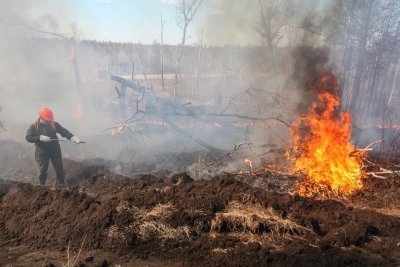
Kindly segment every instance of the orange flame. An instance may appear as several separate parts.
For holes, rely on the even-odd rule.
[[[357,157],[349,155],[356,149],[350,142],[351,134],[351,114],[344,112],[337,113],[341,101],[337,95],[337,83],[335,77],[330,74],[321,77],[318,84],[317,101],[312,104],[307,115],[303,118],[298,118],[294,123],[292,129],[292,140],[293,144],[292,153],[295,153],[295,159],[294,170],[306,174],[306,178],[299,186],[299,194],[306,197],[331,196],[332,194],[337,197],[349,195],[362,188],[361,154]],[[327,83],[336,87],[333,93],[328,92]]]
[[[253,166],[253,165],[251,160],[247,158],[246,159],[245,157],[244,162],[250,169],[251,171]]]
[[[69,50],[68,57],[69,60],[74,60],[76,57],[76,51],[75,47],[71,46]]]
[[[249,171],[248,173],[252,175],[254,174],[253,171],[253,164],[252,160],[251,160],[247,158],[246,159],[245,157],[244,162],[248,167]]]
[[[73,118],[76,119],[81,119],[83,115],[83,107],[81,103],[79,101],[75,107],[74,111],[73,112]]]
[[[214,122],[213,125],[215,128],[223,128],[223,126],[217,122]]]
[[[124,128],[124,123],[122,122],[120,123],[115,127],[111,130],[111,135],[117,135],[123,132]]]

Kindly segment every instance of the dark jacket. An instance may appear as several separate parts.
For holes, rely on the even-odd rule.
[[[52,139],[58,139],[56,134],[58,133],[69,140],[74,136],[66,129],[62,127],[59,123],[55,122],[55,130],[50,126],[52,125],[39,122],[35,122],[35,123],[31,125],[27,131],[26,136],[26,140],[31,143],[35,143],[37,150],[44,152],[52,151],[57,150],[61,150],[60,146],[58,141],[42,142],[40,140],[40,135],[44,135],[49,137]]]

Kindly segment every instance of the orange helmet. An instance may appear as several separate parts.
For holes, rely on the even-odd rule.
[[[52,113],[51,109],[47,108],[43,108],[39,110],[39,115],[41,119],[48,121],[54,121],[53,113]]]

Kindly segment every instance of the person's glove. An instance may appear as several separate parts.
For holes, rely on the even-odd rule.
[[[75,136],[74,135],[71,139],[71,141],[77,144],[79,144],[81,142],[79,138]]]
[[[39,138],[41,142],[50,142],[51,141],[50,137],[44,135],[40,135],[40,138]]]

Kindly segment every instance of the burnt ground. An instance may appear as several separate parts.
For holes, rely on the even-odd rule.
[[[266,172],[256,175],[239,175],[226,173],[215,176],[211,179],[193,179],[185,173],[179,173],[171,176],[137,175],[133,178],[114,174],[99,160],[95,162],[77,162],[65,160],[69,189],[55,189],[34,185],[35,166],[31,159],[22,155],[23,149],[16,144],[1,142],[1,146],[14,146],[15,154],[2,155],[0,190],[0,266],[65,266],[76,258],[75,266],[302,266],[400,266],[400,177],[395,175],[389,176],[385,179],[365,178],[365,189],[354,196],[339,200],[319,200],[303,198],[287,192],[295,183],[297,178],[274,172]]]

